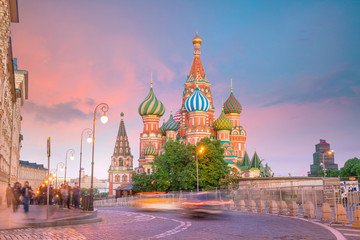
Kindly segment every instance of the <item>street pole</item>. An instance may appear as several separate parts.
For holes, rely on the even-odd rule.
[[[325,152],[322,153],[323,161],[322,160],[323,164],[323,169],[324,177],[326,177],[326,170],[324,158]]]
[[[102,115],[101,120],[104,123],[108,122],[107,121],[107,117],[105,113],[109,110],[109,108],[108,104],[104,103],[100,103],[95,107],[93,120],[92,139],[92,153],[91,172],[91,179],[90,194],[90,198],[89,211],[93,211],[93,182],[94,164],[94,155],[95,137],[95,130],[96,114],[98,107],[102,106],[101,107],[101,109],[103,113],[103,117]]]
[[[65,173],[64,184],[66,184],[67,169],[67,155],[69,151],[72,155],[71,156],[71,158],[73,158],[75,151],[72,149],[68,149],[66,153],[65,164]]]
[[[58,173],[58,169],[59,163],[63,169],[64,166],[64,163],[63,162],[59,162],[56,167],[56,189],[58,187],[57,182]]]
[[[89,136],[90,137],[92,133],[92,129],[88,128],[87,128],[83,130],[81,134],[81,138],[80,151],[80,161],[79,176],[79,189],[81,189],[81,177],[82,161],[82,151],[83,135],[86,130]]]
[[[50,180],[49,175],[50,177],[50,137],[48,137],[47,142],[47,149],[48,165],[48,172],[47,177],[48,175],[47,191],[47,204],[46,217],[47,221],[49,217],[49,190]]]
[[[198,166],[198,153],[196,149],[196,163],[197,177],[197,192],[199,192],[199,181]]]

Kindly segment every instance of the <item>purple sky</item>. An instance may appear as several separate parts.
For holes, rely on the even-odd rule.
[[[220,114],[221,104],[228,98],[232,78],[235,95],[243,107],[241,123],[248,133],[247,148],[251,158],[255,147],[260,157],[271,166],[277,175],[305,175],[309,171],[313,153],[320,138],[327,139],[335,153],[335,160],[341,168],[347,159],[360,156],[359,124],[360,114],[360,26],[360,1],[194,1],[78,1],[19,0],[20,23],[11,25],[14,57],[18,58],[19,69],[29,70],[29,98],[22,111],[23,118],[22,131],[24,138],[21,159],[46,164],[46,140],[49,135],[52,139],[52,169],[59,161],[64,161],[66,149],[73,148],[76,152],[76,159],[69,163],[68,175],[75,177],[78,173],[80,136],[81,130],[91,126],[94,105],[106,101],[110,106],[108,125],[97,124],[95,158],[95,177],[106,178],[122,110],[125,114],[125,121],[135,165],[138,164],[139,135],[142,130],[142,120],[137,111],[138,106],[148,93],[151,71],[154,76],[154,89],[156,96],[166,105],[165,119],[169,117],[170,109],[176,110],[180,107],[183,87],[190,70],[193,56],[193,47],[191,41],[197,29],[203,40],[201,49],[204,68],[212,87],[216,116]],[[90,174],[91,146],[84,142],[83,157],[85,171]]]

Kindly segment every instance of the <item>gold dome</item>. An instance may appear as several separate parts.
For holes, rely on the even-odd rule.
[[[196,32],[196,36],[193,38],[192,43],[195,44],[201,44],[202,43],[202,39],[199,37],[198,32],[197,30]]]

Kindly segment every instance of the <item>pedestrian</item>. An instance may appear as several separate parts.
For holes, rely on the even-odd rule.
[[[13,191],[10,184],[8,184],[8,186],[6,190],[6,196],[7,206],[9,209],[13,200]]]
[[[13,190],[13,199],[12,203],[13,207],[13,212],[16,212],[20,203],[22,194],[21,191],[21,184],[19,182],[15,182],[17,183],[14,183],[14,186],[12,190]]]
[[[66,186],[67,188],[68,195],[67,204],[67,208],[70,209],[70,205],[71,201],[72,190],[71,185],[70,187],[68,182]]]
[[[73,199],[75,208],[79,208],[80,202],[80,189],[77,183],[75,183],[75,185],[73,189]]]
[[[29,212],[29,208],[30,200],[32,194],[32,190],[31,186],[30,186],[28,181],[25,181],[24,187],[22,189],[22,194],[24,206],[24,210],[26,213]]]
[[[62,207],[65,208],[67,204],[68,198],[68,191],[67,186],[63,184],[61,189],[62,201]]]

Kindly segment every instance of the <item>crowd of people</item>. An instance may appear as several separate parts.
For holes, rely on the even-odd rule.
[[[23,186],[18,182],[14,183],[13,188],[9,183],[6,192],[6,197],[7,207],[9,208],[12,206],[13,211],[16,212],[18,209],[20,204],[24,204],[24,211],[29,213],[29,205],[33,204],[42,205],[47,205],[48,186],[44,184],[37,191],[33,191],[27,180]],[[78,208],[80,207],[80,189],[77,183],[72,187],[67,183],[62,185],[58,188],[54,188],[51,184],[49,187],[49,205],[58,205],[62,208],[71,208],[71,206]]]

